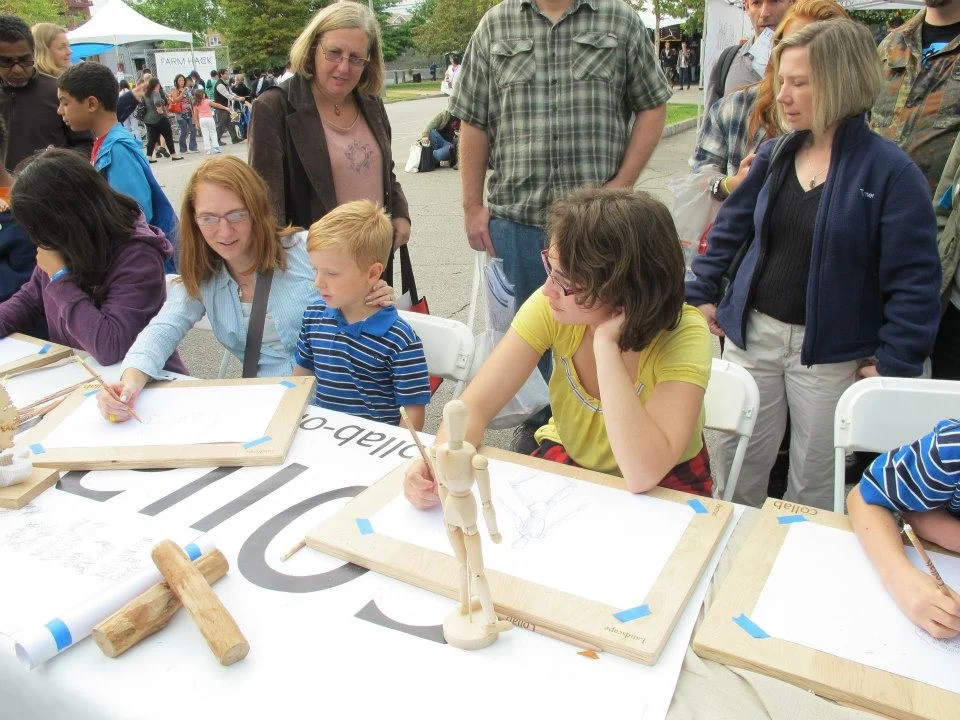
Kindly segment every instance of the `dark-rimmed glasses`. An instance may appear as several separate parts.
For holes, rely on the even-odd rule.
[[[22,56],[18,57],[0,56],[0,68],[7,69],[19,64],[24,70],[34,66],[36,61],[33,56]]]
[[[235,210],[222,215],[218,215],[207,213],[196,215],[195,218],[197,225],[201,227],[208,227],[218,225],[221,219],[225,219],[231,225],[241,223],[249,219],[249,211],[245,210]]]
[[[339,65],[345,58],[349,65],[356,68],[362,68],[369,62],[370,58],[365,58],[349,55],[349,56],[340,51],[327,51],[321,44],[319,46],[326,60],[332,64]]]
[[[561,273],[553,268],[548,256],[548,250],[543,250],[540,252],[543,265],[548,277],[553,281],[562,292],[564,296],[568,296],[577,292],[577,288],[574,287],[569,279],[565,278]]]

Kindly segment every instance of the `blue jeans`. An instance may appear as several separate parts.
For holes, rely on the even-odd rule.
[[[177,121],[179,128],[179,148],[181,153],[187,152],[188,147],[187,138],[189,134],[189,150],[196,151],[197,147],[196,129],[191,120],[186,119],[181,115],[177,115]]]
[[[437,162],[449,160],[453,146],[450,142],[446,141],[438,131],[434,129],[429,131],[429,138],[431,143],[432,153]]]
[[[546,247],[546,234],[543,228],[521,224],[501,218],[491,217],[489,232],[497,257],[502,259],[507,280],[513,285],[515,301],[517,310],[534,292],[539,292],[546,281],[546,273],[539,252]],[[545,380],[549,383],[552,361],[549,351],[540,360],[538,367]],[[545,410],[529,419],[528,423],[546,424],[550,417],[549,405]]]

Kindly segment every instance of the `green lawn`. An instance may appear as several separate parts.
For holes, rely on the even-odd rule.
[[[666,125],[669,126],[697,116],[697,110],[698,106],[695,104],[667,104],[667,114]]]
[[[417,99],[425,97],[436,96],[440,94],[440,82],[405,83],[394,85],[387,85],[384,101],[386,103]],[[672,125],[687,119],[697,117],[697,104],[668,104],[667,125]]]

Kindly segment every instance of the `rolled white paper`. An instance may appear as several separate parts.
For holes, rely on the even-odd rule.
[[[33,669],[91,634],[93,627],[120,609],[126,604],[163,579],[157,567],[151,566],[115,586],[92,597],[43,625],[18,632],[13,638],[16,656],[27,669]],[[192,561],[215,549],[215,544],[205,535],[183,548]]]
[[[0,487],[5,487],[15,485],[23,482],[31,476],[33,468],[29,451],[14,453],[13,450],[0,455]]]

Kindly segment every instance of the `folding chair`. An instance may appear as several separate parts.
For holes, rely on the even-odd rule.
[[[835,449],[835,493],[834,512],[844,513],[846,454],[851,451],[883,452],[908,443],[931,431],[937,422],[944,419],[960,417],[960,381],[936,380],[913,378],[876,377],[858,381],[846,390],[838,401],[835,413],[834,439]]]
[[[224,349],[219,371],[217,378],[225,378],[227,374],[231,355],[229,351]],[[193,325],[193,329],[209,332],[213,334],[212,327],[206,315],[205,315]],[[166,274],[166,282],[167,294],[169,295],[173,281],[179,278],[179,274]]]
[[[431,375],[439,376],[456,382],[453,394],[454,399],[460,395],[466,382],[469,378],[474,356],[475,343],[473,334],[464,323],[446,318],[400,310],[399,314],[413,329],[422,341],[428,369]]]
[[[753,431],[759,406],[759,392],[756,382],[749,372],[737,364],[722,359],[713,359],[710,378],[704,397],[705,427],[737,435],[739,439],[731,467],[729,471],[722,499],[731,502],[739,476],[746,450]]]

